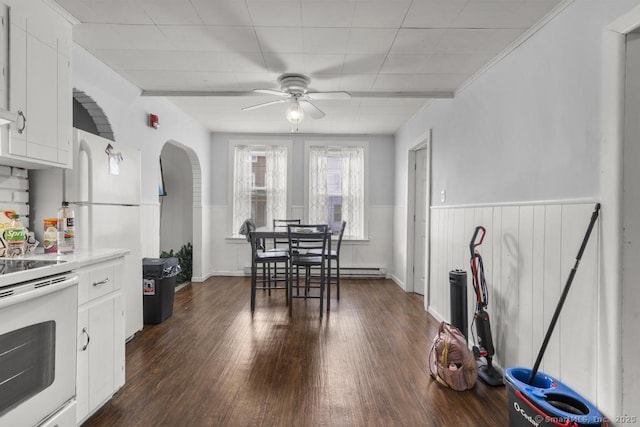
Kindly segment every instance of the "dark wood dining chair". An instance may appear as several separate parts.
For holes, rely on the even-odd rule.
[[[335,270],[336,281],[335,279],[336,287],[336,297],[338,301],[340,298],[340,257],[341,245],[346,226],[346,221],[342,221],[338,239],[335,250],[330,248],[327,252],[328,276],[328,281],[327,285],[329,290],[328,295],[330,295],[330,288],[332,280],[332,271],[331,262],[334,261],[336,265]],[[330,302],[328,299],[327,304],[328,310],[330,306]],[[317,253],[317,250],[311,250],[312,253]]]
[[[323,314],[325,285],[327,275],[325,262],[330,242],[330,236],[327,224],[315,224],[311,225],[297,224],[287,226],[288,232],[289,258],[291,275],[289,281],[289,312],[292,316],[292,298],[318,298],[320,302],[320,318]],[[300,270],[305,270],[303,295],[300,294]],[[296,292],[294,296],[293,287],[294,279],[296,283]],[[318,276],[312,276],[313,271],[319,272]]]
[[[278,232],[287,233],[287,225],[292,224],[300,224],[302,220],[298,219],[273,219],[273,231]],[[282,238],[274,237],[272,242],[273,246],[267,250],[271,251],[288,251],[288,240],[286,237]],[[273,275],[278,276],[279,271],[278,268],[278,263],[274,261],[273,266]],[[271,264],[267,266],[268,274],[271,278],[272,271],[271,270]]]
[[[253,230],[249,234],[249,239],[251,243],[251,257],[252,261],[251,272],[251,311],[255,311],[256,290],[260,289],[264,290],[268,290],[270,296],[271,290],[284,289],[286,294],[286,301],[289,305],[289,254],[287,250],[279,251],[265,251],[263,245],[263,239],[259,237]],[[272,263],[285,263],[285,270],[283,276],[274,276],[268,275],[267,277],[263,274],[262,278],[258,278],[257,271],[259,265],[262,265],[264,273],[264,266]]]

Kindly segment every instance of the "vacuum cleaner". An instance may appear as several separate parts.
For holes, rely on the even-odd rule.
[[[486,310],[488,303],[488,295],[482,258],[477,249],[482,243],[486,234],[486,229],[481,226],[477,226],[475,230],[469,246],[471,257],[470,262],[472,277],[476,298],[476,308],[473,319],[471,328],[474,344],[472,349],[478,365],[478,376],[487,384],[491,386],[500,386],[504,385],[502,375],[492,366],[492,359],[495,351],[492,339],[489,314]],[[476,334],[473,333],[473,325],[475,324]]]

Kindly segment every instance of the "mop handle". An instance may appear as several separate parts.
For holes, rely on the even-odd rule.
[[[580,261],[599,213],[600,207],[600,203],[597,203],[591,217],[591,219],[577,256],[575,264],[570,273],[555,311],[539,352],[535,363],[527,383],[532,385],[547,346],[560,314],[562,308],[577,270]]]

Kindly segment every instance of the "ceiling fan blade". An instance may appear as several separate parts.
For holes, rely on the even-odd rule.
[[[342,100],[351,99],[351,94],[347,92],[343,91],[332,91],[328,92],[307,92],[305,95],[311,99],[316,100]]]
[[[278,96],[285,97],[289,97],[289,94],[281,91],[269,89],[254,89],[253,92]]]
[[[243,111],[247,111],[263,107],[270,105],[286,102],[288,101],[285,99],[280,99],[278,100],[272,101],[255,105],[242,108],[241,110]]]
[[[300,102],[300,106],[302,107],[304,112],[314,119],[320,119],[324,117],[325,113],[309,101],[304,99],[303,98]]]

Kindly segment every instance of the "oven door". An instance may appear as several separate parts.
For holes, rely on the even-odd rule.
[[[75,374],[76,358],[75,345],[77,314],[77,275],[67,274],[34,281],[0,289],[0,425],[36,426],[75,397]]]

